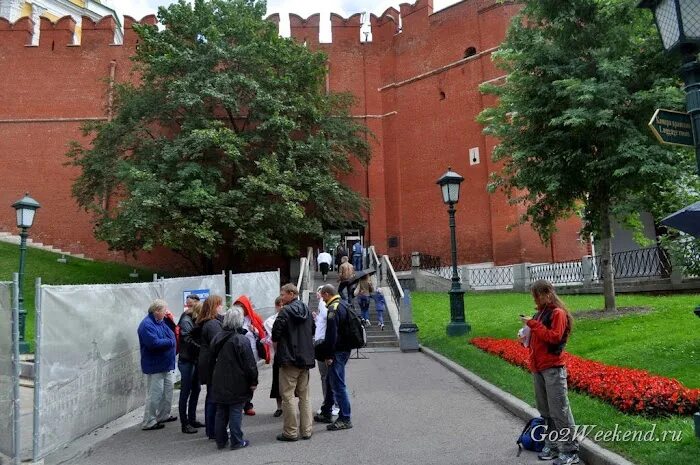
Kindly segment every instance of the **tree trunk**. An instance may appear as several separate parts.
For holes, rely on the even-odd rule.
[[[606,311],[616,311],[614,275],[614,270],[612,261],[611,238],[610,206],[608,196],[604,195],[600,205],[601,245],[601,264],[603,276],[603,287],[605,306]]]

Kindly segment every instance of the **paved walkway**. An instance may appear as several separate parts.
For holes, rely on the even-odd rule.
[[[420,353],[383,352],[366,354],[369,359],[349,361],[347,382],[351,390],[353,430],[328,432],[323,424],[315,425],[312,440],[282,444],[274,439],[281,430],[281,418],[274,418],[275,401],[268,398],[272,372],[266,367],[261,370],[260,384],[254,400],[257,416],[244,418],[243,431],[251,446],[240,451],[217,450],[216,445],[204,437],[203,428],[197,435],[183,435],[178,423],[169,423],[163,430],[144,432],[137,426],[126,429],[95,447],[90,456],[70,461],[76,465],[131,465],[137,463],[177,465],[208,464],[349,464],[415,465],[432,464],[540,464],[534,453],[525,452],[517,459],[515,440],[524,423],[486,398],[438,363]],[[312,405],[317,409],[322,400],[320,382],[317,370],[312,370]],[[200,407],[200,421],[204,396],[202,392]]]

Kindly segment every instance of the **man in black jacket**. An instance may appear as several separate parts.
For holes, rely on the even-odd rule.
[[[348,324],[347,301],[343,301],[333,285],[327,284],[321,289],[320,294],[328,309],[326,333],[324,342],[326,357],[325,363],[328,367],[326,394],[320,413],[313,418],[317,421],[324,423],[332,423],[327,426],[327,430],[334,431],[352,428],[350,402],[345,381],[345,367],[349,359],[351,350],[342,330],[343,326]],[[339,405],[339,415],[335,422],[332,422],[332,409],[334,401]]]
[[[312,410],[309,397],[309,369],[315,366],[313,341],[314,327],[313,319],[306,305],[299,300],[297,287],[292,284],[286,284],[281,289],[281,296],[284,306],[278,315],[272,329],[272,341],[277,343],[275,360],[280,366],[280,392],[282,399],[283,421],[283,432],[276,437],[281,441],[296,441],[300,435],[302,439],[310,439],[312,434]],[[299,398],[299,428],[297,428],[297,409],[292,403],[296,392]]]

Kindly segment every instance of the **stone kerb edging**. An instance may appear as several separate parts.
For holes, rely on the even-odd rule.
[[[419,350],[454,373],[490,399],[498,403],[506,409],[524,421],[539,416],[539,412],[524,401],[506,392],[481,378],[475,374],[449,359],[426,347],[421,345]],[[623,457],[602,447],[587,438],[581,441],[579,455],[588,465],[635,465]],[[513,438],[514,445],[517,438]]]

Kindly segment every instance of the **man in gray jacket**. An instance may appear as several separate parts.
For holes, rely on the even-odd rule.
[[[297,441],[300,435],[302,439],[310,439],[312,434],[312,410],[309,397],[309,370],[315,366],[313,338],[314,332],[314,322],[307,306],[299,300],[297,287],[292,284],[286,284],[281,289],[281,296],[284,306],[278,315],[272,329],[272,341],[277,343],[275,360],[280,366],[280,394],[282,398],[283,422],[283,432],[276,437],[281,441]],[[297,409],[293,402],[295,391],[299,398],[299,420],[297,413]]]

